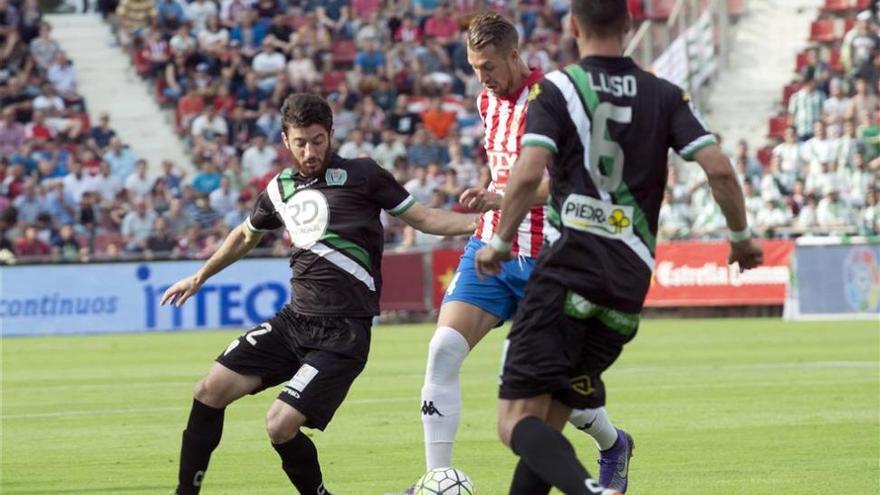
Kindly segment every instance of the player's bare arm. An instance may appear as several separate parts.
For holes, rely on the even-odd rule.
[[[747,232],[748,227],[742,189],[736,176],[733,166],[717,145],[712,145],[698,151],[694,157],[706,174],[714,198],[721,209],[727,221],[727,225],[731,232]],[[731,236],[731,250],[728,263],[739,263],[740,270],[746,270],[760,265],[763,260],[763,253],[761,247],[749,236],[742,238]]]
[[[165,291],[159,304],[163,305],[167,303],[182,306],[186,300],[196,293],[206,280],[241,258],[257,246],[264,235],[260,232],[254,232],[242,223],[229,233],[220,247],[205,263],[196,273],[177,282]]]
[[[472,187],[463,191],[459,199],[460,203],[467,208],[481,213],[491,210],[497,210],[501,208],[503,199],[503,195],[490,191],[483,187]],[[532,204],[536,206],[545,204],[549,193],[549,178],[545,177],[536,190]]]
[[[399,216],[402,220],[412,227],[422,232],[437,235],[464,235],[472,233],[476,227],[476,216],[469,214],[463,214],[450,211],[427,207],[419,203],[416,203]]]
[[[545,148],[536,146],[525,146],[520,153],[520,157],[510,176],[507,192],[503,200],[501,217],[496,234],[495,239],[479,251],[476,258],[477,270],[479,274],[498,274],[501,262],[510,259],[509,244],[515,233],[518,226],[523,220],[533,204],[542,182],[546,165],[551,159],[551,152]],[[506,245],[507,249],[498,249]]]

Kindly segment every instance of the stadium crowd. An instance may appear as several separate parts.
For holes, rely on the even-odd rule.
[[[100,0],[98,5],[139,74],[152,85],[154,96],[174,114],[177,131],[190,149],[195,173],[165,161],[157,174],[116,136],[109,114],[90,122],[85,102],[77,90],[76,69],[52,35],[35,0],[0,0],[0,102],[3,108],[0,129],[0,252],[65,261],[160,256],[207,257],[230,229],[246,218],[255,196],[289,161],[280,141],[280,102],[292,90],[325,94],[334,110],[336,148],[343,157],[371,156],[397,178],[421,203],[458,209],[457,197],[465,188],[484,183],[489,175],[480,141],[483,131],[475,103],[481,87],[468,63],[462,35],[472,11],[494,7],[517,21],[522,41],[521,53],[530,66],[548,71],[576,60],[575,46],[565,27],[566,0],[492,1],[468,0],[191,0]],[[880,81],[880,28],[873,17],[862,15],[842,42],[847,57],[839,71],[829,67],[818,47],[802,70],[804,86],[790,98],[788,110],[792,126],[762,164],[744,141],[737,142],[730,154],[743,181],[752,223],[762,235],[798,235],[807,231],[880,233],[880,208],[877,197],[880,162]],[[661,217],[661,239],[724,237],[727,227],[707,188],[687,166],[674,161]],[[403,228],[395,219],[386,217],[388,244],[406,246],[440,241]],[[287,242],[281,234],[265,237],[265,251],[285,255]],[[640,0],[629,2],[641,11]]]

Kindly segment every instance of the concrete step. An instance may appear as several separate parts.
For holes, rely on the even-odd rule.
[[[153,96],[152,85],[145,82],[134,72],[127,55],[121,48],[112,45],[113,39],[109,27],[97,14],[58,14],[45,16],[53,27],[53,34],[76,66],[79,91],[85,98],[91,118],[96,121],[97,115],[105,111],[109,113],[112,126],[123,141],[131,147],[137,156],[146,159],[151,172],[159,173],[162,160],[170,159],[190,177],[195,173],[192,161],[185,151],[183,144],[175,133],[167,111],[158,106]]]

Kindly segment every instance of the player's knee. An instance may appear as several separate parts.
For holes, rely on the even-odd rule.
[[[282,444],[294,438],[299,431],[299,425],[289,417],[274,411],[270,410],[266,418],[266,430],[270,440],[274,444]]]
[[[516,423],[514,419],[501,414],[498,419],[497,427],[497,431],[499,438],[506,447],[511,447],[510,442],[511,436]]]
[[[426,374],[426,381],[434,383],[446,383],[455,381],[459,374],[461,366],[469,351],[469,347],[465,338],[457,331],[449,327],[439,327],[429,343],[428,364]]]
[[[224,392],[225,388],[219,380],[209,375],[198,381],[194,390],[194,398],[200,402],[211,407],[218,408],[226,407],[232,400]]]

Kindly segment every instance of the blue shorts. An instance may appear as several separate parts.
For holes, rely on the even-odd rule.
[[[536,261],[531,258],[520,257],[503,263],[501,271],[498,275],[487,277],[481,280],[477,275],[475,265],[475,258],[477,251],[486,244],[475,237],[471,237],[460,259],[459,265],[444,295],[443,304],[453,301],[464,302],[480,308],[504,321],[510,319],[524,293],[525,287]]]

